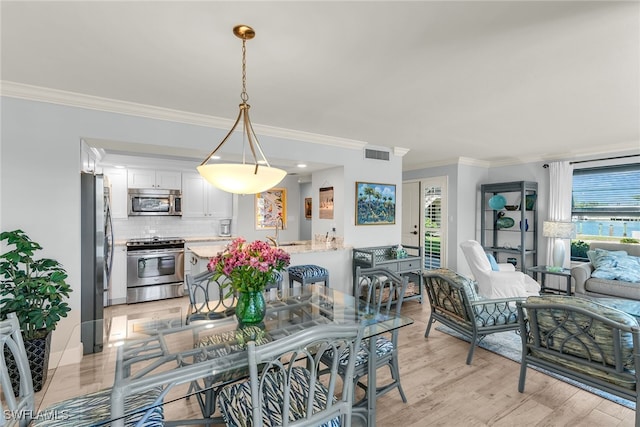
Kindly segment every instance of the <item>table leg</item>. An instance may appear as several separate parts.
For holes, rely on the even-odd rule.
[[[376,377],[376,365],[375,361],[376,353],[376,336],[369,337],[369,346],[368,375],[367,400],[368,398],[367,406],[368,426],[373,427],[376,425],[376,390],[377,386]]]

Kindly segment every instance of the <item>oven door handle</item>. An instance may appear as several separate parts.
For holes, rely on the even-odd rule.
[[[127,256],[134,256],[139,257],[137,256],[158,255],[165,255],[183,253],[185,249],[176,248],[178,249],[166,249],[144,250],[139,250],[131,251],[127,252]]]

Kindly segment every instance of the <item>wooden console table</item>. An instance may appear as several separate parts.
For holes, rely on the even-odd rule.
[[[385,246],[358,248],[353,249],[353,292],[355,295],[356,289],[356,269],[359,265],[362,268],[383,267],[402,275],[407,274],[411,275],[409,282],[410,284],[405,295],[405,300],[418,299],[421,304],[423,299],[422,252],[422,248],[414,246],[403,246],[407,254],[405,258],[397,258],[395,251],[398,246]]]

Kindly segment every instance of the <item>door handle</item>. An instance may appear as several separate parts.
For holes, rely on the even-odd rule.
[[[413,232],[410,233],[416,235],[419,233],[417,231],[413,231]]]

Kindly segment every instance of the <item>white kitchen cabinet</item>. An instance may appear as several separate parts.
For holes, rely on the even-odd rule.
[[[182,186],[183,190],[182,197],[182,205],[183,217],[201,217],[224,218],[231,218],[233,211],[233,195],[214,187],[197,173],[182,173]]]
[[[149,189],[165,189],[180,190],[182,182],[181,174],[180,172],[172,171],[143,169],[128,169],[128,188]]]
[[[110,188],[110,206],[112,218],[117,219],[128,219],[127,190],[127,170],[120,168],[104,168],[103,173],[107,178]]]
[[[108,293],[108,299],[110,305],[122,304],[126,303],[127,297],[127,286],[126,282],[127,278],[126,269],[127,256],[126,245],[114,245],[114,252],[112,268],[111,272],[110,285]]]

